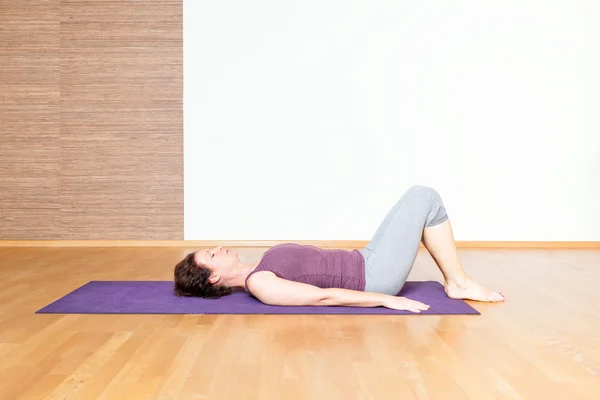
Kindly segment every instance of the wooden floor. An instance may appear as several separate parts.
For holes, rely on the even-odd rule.
[[[382,316],[280,315],[248,316],[112,315],[35,315],[35,311],[92,279],[170,280],[173,266],[190,248],[0,248],[0,399],[246,399],[525,399],[600,399],[600,250],[461,250],[461,258],[470,275],[506,294],[505,304],[474,304],[481,316]],[[441,278],[428,254],[422,250],[410,280],[437,279]],[[259,257],[265,249],[239,249],[243,262]]]

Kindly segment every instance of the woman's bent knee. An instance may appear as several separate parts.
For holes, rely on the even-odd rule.
[[[443,214],[445,213],[444,203],[438,191],[431,187],[422,185],[413,185],[407,192],[405,196],[409,198],[418,203],[426,205],[432,210],[439,211]],[[432,221],[430,217],[428,223]]]
[[[422,185],[413,185],[408,189],[407,193],[409,193],[426,198],[438,199],[440,198],[440,194],[433,188],[428,186]]]

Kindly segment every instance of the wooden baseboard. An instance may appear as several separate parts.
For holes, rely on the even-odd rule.
[[[197,248],[214,247],[220,245],[227,247],[248,248],[268,248],[278,244],[292,242],[301,244],[312,245],[324,248],[361,248],[366,246],[369,241],[347,240],[302,240],[296,241],[290,240],[286,241],[266,240],[224,240],[218,241],[210,240],[93,240],[0,240],[0,247],[180,247]],[[600,249],[600,241],[468,241],[456,241],[457,248],[493,249]]]
[[[491,249],[495,248],[518,249],[520,248],[525,249],[600,249],[600,241],[456,241],[457,248],[480,248]]]

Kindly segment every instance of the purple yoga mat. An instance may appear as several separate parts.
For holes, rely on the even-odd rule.
[[[86,314],[415,314],[408,311],[400,311],[383,308],[300,306],[267,306],[243,291],[237,291],[227,296],[214,300],[192,297],[178,297],[173,294],[173,281],[91,281],[39,310],[35,313]],[[454,300],[447,297],[441,284],[434,281],[425,281],[421,282],[407,282],[399,295],[431,305],[429,310],[422,312],[418,315],[465,314],[480,315],[478,311],[462,300]]]

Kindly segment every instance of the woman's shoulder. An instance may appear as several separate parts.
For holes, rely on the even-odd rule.
[[[245,289],[250,295],[254,291],[269,279],[278,276],[274,272],[267,270],[263,270],[257,271],[255,270],[249,274],[245,281]]]
[[[254,270],[256,271],[251,272],[246,279],[246,283],[247,287],[251,282],[255,282],[265,278],[274,277],[278,276],[275,272],[267,270],[262,270],[258,271]]]

